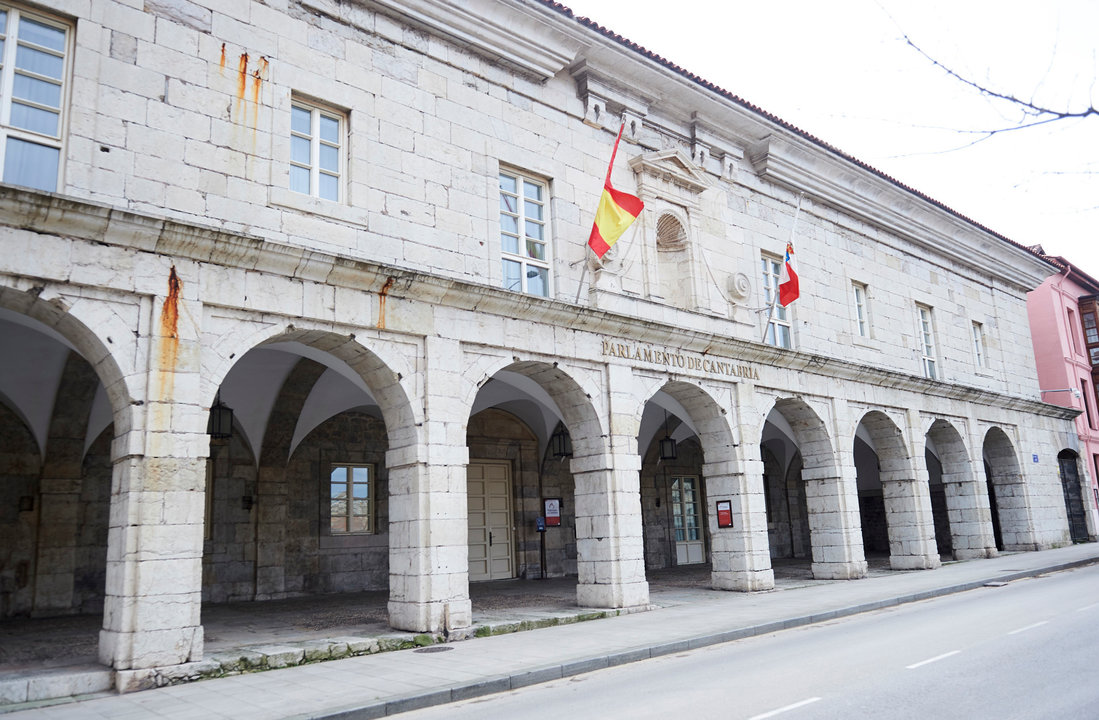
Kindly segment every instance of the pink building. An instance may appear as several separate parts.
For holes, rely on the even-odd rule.
[[[1062,440],[1058,460],[1071,534],[1074,541],[1095,540],[1099,534],[1099,442],[1099,396],[1096,392],[1099,373],[1099,309],[1096,302],[1099,291],[1099,281],[1062,257],[1045,255],[1041,245],[1034,249],[1060,270],[1027,295],[1027,308],[1043,401],[1081,410],[1075,422],[1078,437],[1067,437]]]

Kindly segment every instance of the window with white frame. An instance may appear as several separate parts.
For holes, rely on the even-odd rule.
[[[548,187],[544,181],[514,171],[502,170],[499,174],[501,248],[502,256],[503,286],[509,290],[546,297],[550,296],[550,260],[547,211]]]
[[[295,99],[291,107],[291,138],[289,180],[290,190],[331,201],[342,201],[346,162],[345,143],[347,116],[343,113]]]
[[[919,328],[918,326],[922,369],[925,377],[934,379],[938,377],[932,308],[917,304]]]
[[[788,349],[792,347],[791,325],[788,308],[779,305],[775,300],[779,291],[779,283],[782,267],[782,260],[764,254],[761,258],[761,265],[765,305],[770,316],[765,338],[765,342],[774,346]]]
[[[976,365],[978,369],[983,369],[987,368],[987,361],[984,335],[982,322],[972,321],[972,338]]]
[[[869,316],[868,312],[867,285],[857,282],[852,283],[854,309],[857,331],[860,338],[870,338],[870,333]]]
[[[10,6],[0,5],[0,130],[4,137],[0,144],[4,182],[51,192],[57,191],[62,151],[62,139],[65,114],[62,106],[64,101],[70,26],[54,20]]]
[[[374,467],[370,465],[339,464],[331,466],[329,499],[330,505],[330,520],[329,525],[331,534],[374,533]]]

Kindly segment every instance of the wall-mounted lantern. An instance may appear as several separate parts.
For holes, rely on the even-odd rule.
[[[227,439],[232,436],[233,418],[233,410],[228,406],[220,401],[220,390],[215,399],[215,404],[211,408],[208,423],[207,432],[213,439]]]

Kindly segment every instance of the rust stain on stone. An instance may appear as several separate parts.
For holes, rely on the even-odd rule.
[[[174,380],[179,351],[179,337],[178,328],[182,283],[173,265],[168,278],[168,292],[161,308],[159,334],[154,369],[156,373],[158,390],[157,398],[163,401],[171,401],[174,395]],[[165,423],[170,423],[170,404],[165,403],[154,403],[151,407],[153,425],[164,428]]]
[[[226,61],[226,47],[225,43],[222,43],[221,46],[219,68],[219,73],[223,73],[225,67]]]
[[[258,130],[258,116],[261,86],[269,64],[266,58],[261,56],[258,62],[258,66],[252,73],[252,100],[253,104],[252,125],[253,130]]]
[[[162,337],[169,337],[178,341],[178,308],[182,284],[176,272],[176,268],[171,266],[168,282],[168,293],[165,299],[161,314],[161,325]]]
[[[247,53],[243,53],[240,57],[239,62],[239,71],[237,95],[238,99],[242,101],[245,99],[248,70],[249,57]]]
[[[380,329],[385,329],[386,325],[385,313],[386,311],[386,303],[389,292],[397,280],[393,277],[388,277],[385,283],[379,293],[379,317],[376,327]]]

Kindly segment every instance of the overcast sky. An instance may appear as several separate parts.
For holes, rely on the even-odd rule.
[[[1099,117],[1062,120],[1036,128],[1005,131],[986,139],[976,131],[1015,127],[1022,117],[1013,105],[991,101],[946,74],[905,43],[906,34],[929,55],[963,75],[999,91],[1059,109],[1074,111],[1099,104],[1099,3],[1094,0],[774,0],[746,2],[735,0],[562,0],[577,16],[586,16],[675,63],[778,116],[1012,240],[1027,245],[1042,243],[1049,254],[1060,255],[1099,278]]]

